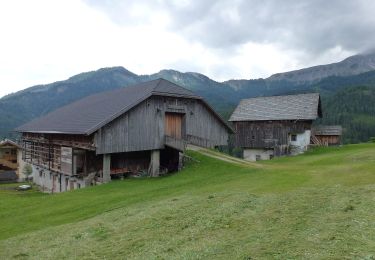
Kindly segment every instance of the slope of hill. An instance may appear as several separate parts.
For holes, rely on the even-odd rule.
[[[162,259],[265,259],[272,258],[295,259],[344,259],[348,258],[369,259],[374,258],[375,232],[373,206],[375,194],[375,144],[362,144],[335,148],[320,149],[301,156],[278,159],[261,163],[262,167],[246,166],[215,159],[196,152],[189,152],[197,161],[188,165],[182,172],[168,177],[153,179],[130,179],[60,194],[49,195],[36,192],[17,193],[8,185],[0,185],[0,259]]]
[[[308,83],[315,82],[324,78],[332,76],[348,76],[355,75],[370,71],[375,70],[375,53],[371,53],[373,54],[359,55],[352,56],[340,62],[330,64],[326,65],[321,65],[289,72],[275,74],[269,77],[267,80],[272,81],[279,81],[286,80],[291,82],[304,83]]]

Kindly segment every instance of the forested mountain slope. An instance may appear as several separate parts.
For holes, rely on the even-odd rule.
[[[331,96],[323,97],[324,111],[323,110],[324,118],[318,122],[325,124],[341,124],[344,129],[344,141],[347,143],[355,143],[368,141],[369,137],[375,137],[375,87],[360,86],[358,87],[350,87],[341,90]]]

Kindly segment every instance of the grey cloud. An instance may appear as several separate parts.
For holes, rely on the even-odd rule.
[[[375,40],[375,1],[369,0],[268,0],[259,1],[253,0],[229,0],[205,1],[201,0],[191,1],[183,7],[166,0],[152,1],[139,0],[135,1],[123,1],[115,0],[111,1],[87,0],[89,4],[100,8],[109,14],[118,23],[138,23],[143,22],[132,20],[129,11],[131,6],[140,4],[147,5],[150,9],[167,12],[172,21],[170,30],[178,32],[191,41],[197,41],[211,48],[227,49],[234,48],[246,42],[269,43],[277,45],[283,48],[300,50],[312,55],[316,55],[336,46],[340,46],[345,50],[356,52],[362,52],[373,47]]]
[[[194,17],[189,21],[179,19],[180,14],[175,14],[174,19],[180,27],[175,29],[180,29],[193,39],[201,41],[205,44],[214,47],[223,48],[244,43],[250,41],[260,43],[275,43],[287,48],[304,49],[308,52],[317,53],[336,46],[341,46],[345,49],[357,51],[362,51],[371,47],[375,39],[375,22],[373,18],[375,11],[374,1],[344,1],[336,0],[324,1],[320,0],[316,1],[269,0],[271,1],[242,1],[231,7],[238,13],[239,23],[232,23],[227,16],[219,15],[223,7],[230,7],[223,4],[223,0],[210,7],[205,14],[199,17]]]

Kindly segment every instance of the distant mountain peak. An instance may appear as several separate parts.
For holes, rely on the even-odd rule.
[[[296,83],[304,83],[315,82],[327,77],[334,76],[346,76],[357,75],[366,72],[370,71],[375,70],[375,53],[370,53],[366,54],[360,54],[351,56],[339,62],[325,65],[320,65],[302,69],[282,73],[278,73],[271,76],[266,80],[273,81],[288,81]]]

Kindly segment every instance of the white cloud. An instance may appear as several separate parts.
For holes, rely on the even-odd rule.
[[[37,84],[44,84],[64,79],[75,74],[104,67],[122,66],[138,74],[147,74],[156,72],[162,69],[175,69],[183,71],[194,71],[202,73],[216,80],[226,80],[232,78],[249,78],[266,77],[273,73],[290,70],[321,63],[336,61],[352,53],[338,45],[323,51],[317,56],[298,49],[288,48],[278,42],[280,37],[290,39],[293,34],[290,30],[271,29],[264,35],[278,35],[275,42],[262,39],[258,41],[252,38],[244,40],[242,36],[254,31],[257,35],[262,33],[263,28],[257,27],[256,21],[244,16],[241,7],[247,2],[242,0],[228,1],[170,1],[166,0],[148,1],[124,1],[66,0],[62,1],[40,0],[20,0],[0,1],[0,96]],[[216,46],[215,40],[222,42]]]

